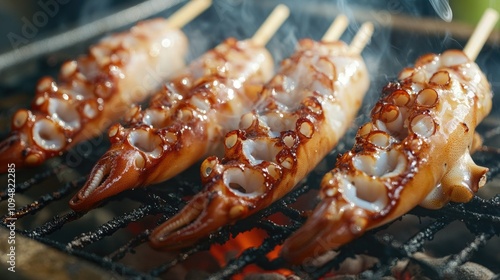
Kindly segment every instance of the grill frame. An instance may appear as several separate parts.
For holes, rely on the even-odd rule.
[[[305,219],[303,213],[289,206],[308,191],[314,192],[319,185],[321,174],[332,167],[337,155],[352,146],[356,127],[364,121],[370,106],[388,79],[379,74],[371,79],[374,83],[358,119],[339,145],[304,182],[282,200],[253,216],[223,229],[172,259],[145,271],[120,262],[144,242],[151,227],[138,233],[108,254],[96,253],[92,245],[104,241],[130,225],[152,218],[158,223],[169,218],[184,205],[185,199],[200,190],[198,169],[196,165],[168,182],[146,189],[125,192],[112,199],[100,209],[117,208],[120,204],[132,202],[133,206],[116,214],[109,220],[96,226],[90,231],[77,233],[71,240],[56,241],[54,237],[74,222],[80,223],[88,215],[73,212],[60,207],[51,207],[55,204],[65,204],[70,197],[83,183],[86,174],[107,144],[101,137],[88,141],[99,145],[90,145],[91,150],[85,153],[85,142],[73,149],[82,155],[82,161],[77,167],[70,165],[60,165],[65,159],[57,159],[42,167],[26,173],[27,180],[16,186],[16,194],[33,193],[33,200],[18,209],[18,221],[29,220],[50,208],[63,209],[40,224],[28,229],[17,229],[18,234],[31,238],[51,247],[95,264],[106,270],[117,273],[122,276],[145,278],[166,277],[175,265],[183,263],[192,256],[209,248],[210,244],[222,243],[238,233],[257,227],[272,233],[259,248],[248,249],[238,258],[230,262],[223,268],[211,274],[208,279],[228,278],[236,274],[249,264],[256,264],[264,269],[269,270],[285,267],[293,270],[296,275],[305,278],[318,278],[325,275],[348,258],[356,254],[367,254],[382,259],[380,263],[358,275],[362,278],[379,278],[390,274],[396,260],[406,259],[419,263],[426,276],[442,278],[453,273],[453,268],[467,261],[495,236],[500,235],[500,209],[500,195],[485,199],[477,197],[467,204],[450,204],[439,210],[428,210],[417,207],[406,216],[431,219],[428,224],[422,223],[419,231],[409,238],[402,239],[391,234],[390,228],[403,221],[398,220],[381,228],[374,229],[355,241],[342,247],[336,257],[320,267],[289,267],[282,260],[264,261],[260,258],[271,250],[302,224]],[[456,221],[466,226],[474,235],[474,239],[465,243],[458,253],[451,255],[447,266],[436,266],[419,260],[412,255],[416,252],[421,252],[430,239]],[[416,34],[405,35],[406,30],[386,29],[384,21],[378,20],[378,28],[385,29],[377,34],[382,37],[372,42],[373,47],[368,47],[366,57],[376,53],[378,47],[392,46],[403,49],[412,44],[397,41],[397,37],[408,38],[424,37],[427,41],[421,47],[427,51],[433,50],[437,52],[462,45],[453,37],[443,40],[439,31],[427,35],[428,30],[412,30]],[[485,143],[494,148],[476,153],[473,157],[476,162],[490,168],[488,175],[490,181],[484,188],[490,188],[500,176],[500,154],[497,150],[498,136],[495,125],[500,123],[498,110],[494,104],[493,112],[479,128],[479,132],[485,136]],[[413,53],[402,62],[401,57],[385,61],[381,58],[372,58],[371,62],[380,62],[376,69],[401,69],[423,53]],[[290,47],[280,43],[278,38],[272,40],[269,50],[277,49],[276,60],[280,60],[291,51]],[[494,40],[478,59],[478,64],[486,65],[488,58],[500,52]],[[306,9],[305,13],[316,13],[327,26],[334,15],[322,14],[321,8],[326,2],[319,1],[316,9]],[[288,225],[278,225],[266,218],[278,212],[285,214],[292,222]],[[58,175],[67,171],[78,174],[68,182],[49,186],[54,181],[64,182]],[[254,9],[270,10],[278,1],[258,2]],[[377,12],[353,10],[352,18],[362,18],[364,13],[376,19]],[[296,29],[289,26],[277,38],[291,31],[300,36],[308,30]],[[215,11],[203,20],[203,24],[213,22]],[[495,92],[500,89],[500,80],[491,80]],[[360,21],[351,24],[348,37],[353,34]],[[0,207],[5,207],[5,192],[0,194]],[[42,63],[42,67],[56,72],[57,67]],[[6,216],[2,216],[0,224],[6,226]],[[459,41],[466,36],[458,32]],[[218,38],[204,44],[211,44],[222,38]],[[35,60],[38,65],[46,57]],[[372,64],[369,73],[376,73]],[[493,77],[491,72],[485,71],[489,78]],[[39,191],[45,186],[51,191]],[[397,74],[397,70],[391,72],[393,77]],[[297,24],[297,17],[290,20]],[[75,42],[70,48],[83,42]],[[389,42],[382,43],[389,36]],[[312,38],[320,38],[313,33]],[[386,51],[384,58],[391,53]],[[392,15],[397,20],[399,15]]]

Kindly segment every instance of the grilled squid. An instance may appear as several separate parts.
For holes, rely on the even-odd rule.
[[[149,108],[143,110],[136,108],[127,126],[116,124],[109,129],[109,137],[112,144],[111,148],[95,165],[86,184],[70,201],[70,207],[76,211],[86,211],[107,198],[126,190],[161,182],[173,177],[198,161],[205,155],[222,153],[223,147],[223,137],[226,132],[237,127],[240,117],[254,108],[260,98],[259,94],[264,83],[272,77],[274,70],[274,63],[270,54],[264,46],[289,15],[289,9],[283,5],[278,5],[251,39],[242,41],[232,38],[228,39],[190,64],[187,70],[169,83],[153,97]]]
[[[174,73],[184,68],[184,57],[187,51],[187,39],[183,33],[163,19],[153,19],[138,24],[128,31],[110,36],[91,47],[88,54],[78,59],[64,63],[61,68],[58,81],[46,76],[38,82],[34,99],[30,110],[22,109],[14,114],[11,125],[11,133],[0,145],[0,172],[6,172],[8,163],[15,163],[17,168],[39,165],[49,158],[60,155],[78,143],[98,135],[111,124],[119,120],[132,104],[140,102],[160,88],[161,84]]]
[[[369,83],[368,73],[361,57],[356,53],[351,53],[347,45],[341,42],[316,42],[309,39],[305,39],[300,42],[297,52],[282,62],[281,70],[265,87],[262,92],[263,100],[255,110],[242,116],[238,129],[227,133],[223,141],[225,152],[223,159],[213,156],[209,157],[202,163],[201,172],[204,189],[198,194],[175,216],[154,230],[150,237],[150,243],[153,247],[171,250],[188,246],[205,237],[219,228],[244,218],[268,206],[291,190],[331,150],[348,127],[356,114]]]
[[[231,38],[222,43],[214,49],[206,53],[190,65],[187,72],[176,78],[153,97],[149,107],[143,111],[137,107],[126,126],[116,124],[109,129],[109,136],[112,146],[95,165],[87,182],[69,203],[72,209],[79,211],[87,210],[107,198],[128,189],[160,182],[170,179],[196,162],[206,154],[220,153],[223,137],[226,132],[237,127],[241,115],[250,111],[257,102],[262,85],[272,77],[273,69],[273,61],[269,53],[264,47],[255,45],[251,40],[241,41]]]
[[[308,258],[314,258],[331,249],[335,249],[361,235],[367,230],[384,224],[399,217],[418,205],[429,208],[438,208],[450,201],[457,202],[468,202],[477,190],[485,184],[487,168],[478,166],[471,160],[470,151],[476,146],[475,127],[491,111],[492,95],[489,83],[477,65],[463,51],[449,50],[440,55],[430,54],[420,57],[413,68],[406,68],[399,75],[398,81],[390,83],[383,89],[382,96],[371,112],[371,120],[358,130],[355,147],[339,157],[334,169],[325,175],[322,181],[320,195],[321,201],[305,224],[284,243],[281,255],[292,263],[300,264]]]

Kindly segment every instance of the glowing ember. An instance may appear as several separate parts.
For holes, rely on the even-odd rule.
[[[217,261],[221,267],[225,267],[231,259],[239,257],[241,253],[247,249],[254,247],[259,247],[262,243],[264,239],[268,237],[268,234],[264,230],[255,228],[251,230],[239,234],[235,237],[230,239],[225,243],[221,245],[217,244],[211,246],[210,252]],[[254,264],[252,264],[245,267],[239,274],[234,276],[232,279],[238,280],[243,279],[247,275],[257,273],[278,273],[285,276],[289,276],[293,274],[291,270],[283,269],[275,270],[271,271],[265,270]],[[281,246],[276,246],[273,251],[270,252],[265,256],[270,260],[278,257]]]

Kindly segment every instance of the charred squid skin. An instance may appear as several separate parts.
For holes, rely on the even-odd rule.
[[[69,202],[71,208],[75,211],[87,211],[100,204],[106,198],[117,194],[122,191],[114,187],[117,181],[126,182],[131,182],[128,184],[134,184],[141,181],[141,177],[142,167],[145,161],[145,156],[138,151],[133,150],[125,151],[113,150],[107,152],[98,162],[92,170],[86,183]],[[127,154],[127,158],[132,159],[124,162],[122,159],[124,154]]]
[[[89,49],[89,53],[76,60],[68,61],[61,66],[58,82],[48,76],[40,79],[36,87],[36,91],[30,110],[21,109],[13,115],[11,127],[11,135],[17,134],[19,140],[5,139],[0,146],[0,172],[6,172],[7,163],[15,163],[17,168],[40,165],[48,158],[58,156],[80,142],[99,135],[111,124],[121,119],[130,106],[143,101],[160,87],[161,80],[165,80],[184,67],[184,57],[187,52],[187,37],[178,29],[170,27],[165,19],[154,19],[139,23],[128,31],[107,37]],[[154,77],[147,76],[151,69],[155,71]]]
[[[169,220],[169,224],[164,224],[154,229],[150,236],[149,243],[153,248],[164,251],[178,250],[195,244],[198,240],[196,233],[200,231],[208,236],[213,230],[223,226],[223,221],[211,219],[210,214],[213,211],[217,211],[225,215],[229,215],[230,207],[227,200],[216,193],[209,192],[202,194],[196,195],[188,206],[182,209],[182,215],[177,215]]]
[[[233,38],[229,38],[190,64],[186,72],[182,73],[153,96],[149,107],[145,109],[137,107],[132,110],[126,125],[113,125],[108,132],[113,158],[105,155],[93,170],[98,170],[104,166],[113,166],[106,182],[95,187],[92,183],[100,173],[93,172],[84,187],[71,201],[70,206],[74,211],[86,211],[103,200],[126,190],[161,182],[173,177],[198,161],[202,156],[222,150],[222,140],[225,133],[237,127],[240,115],[250,111],[260,98],[258,94],[263,85],[271,76],[273,65],[272,59],[265,47],[255,45],[252,41],[238,41]]]
[[[263,209],[286,194],[313,169],[316,164],[334,147],[355,116],[369,84],[367,70],[360,55],[349,53],[347,46],[343,42],[325,43],[306,39],[301,41],[297,52],[282,62],[280,71],[264,88],[261,94],[262,100],[257,108],[241,117],[238,129],[228,132],[223,140],[225,151],[223,159],[213,156],[209,157],[202,163],[201,172],[203,191],[190,201],[184,209],[163,224],[150,235],[150,240],[154,248],[168,249],[187,247],[208,236],[222,227],[231,224]],[[201,215],[196,220],[184,219],[199,202],[199,197],[210,197],[210,201],[205,205]],[[176,227],[179,220],[184,220],[182,227]]]
[[[418,205],[433,209],[440,208],[450,201],[457,202],[468,202],[477,190],[485,184],[487,168],[476,165],[470,156],[471,149],[475,149],[477,145],[476,126],[491,110],[492,95],[489,83],[477,65],[459,50],[449,50],[440,55],[428,54],[418,59],[413,68],[407,68],[402,71],[397,82],[389,83],[383,90],[382,96],[371,112],[371,120],[358,130],[354,147],[339,158],[334,169],[326,174],[322,181],[320,196],[321,201],[305,224],[284,243],[281,254],[289,263],[300,264],[339,247],[358,237],[368,230],[385,224],[401,216]],[[308,236],[308,242],[304,242],[304,236]]]

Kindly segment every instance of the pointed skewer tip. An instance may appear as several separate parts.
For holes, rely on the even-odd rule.
[[[339,40],[341,36],[345,31],[348,25],[349,21],[347,17],[342,14],[337,16],[333,23],[330,25],[328,29],[323,36],[321,40],[327,42],[331,42]]]
[[[290,12],[288,7],[284,4],[280,4],[274,8],[272,12],[265,21],[259,28],[251,39],[256,45],[265,46],[271,38],[283,23],[288,17]]]
[[[212,0],[192,0],[186,4],[168,18],[167,21],[169,25],[179,28],[181,28],[191,21],[212,5]]]
[[[358,31],[352,41],[349,47],[350,48],[350,52],[354,54],[358,54],[362,52],[366,45],[370,40],[374,31],[374,27],[372,23],[370,22],[365,22]]]
[[[475,60],[485,43],[496,24],[499,18],[499,15],[497,11],[491,8],[486,9],[481,18],[474,31],[463,50],[463,51],[471,60]]]

